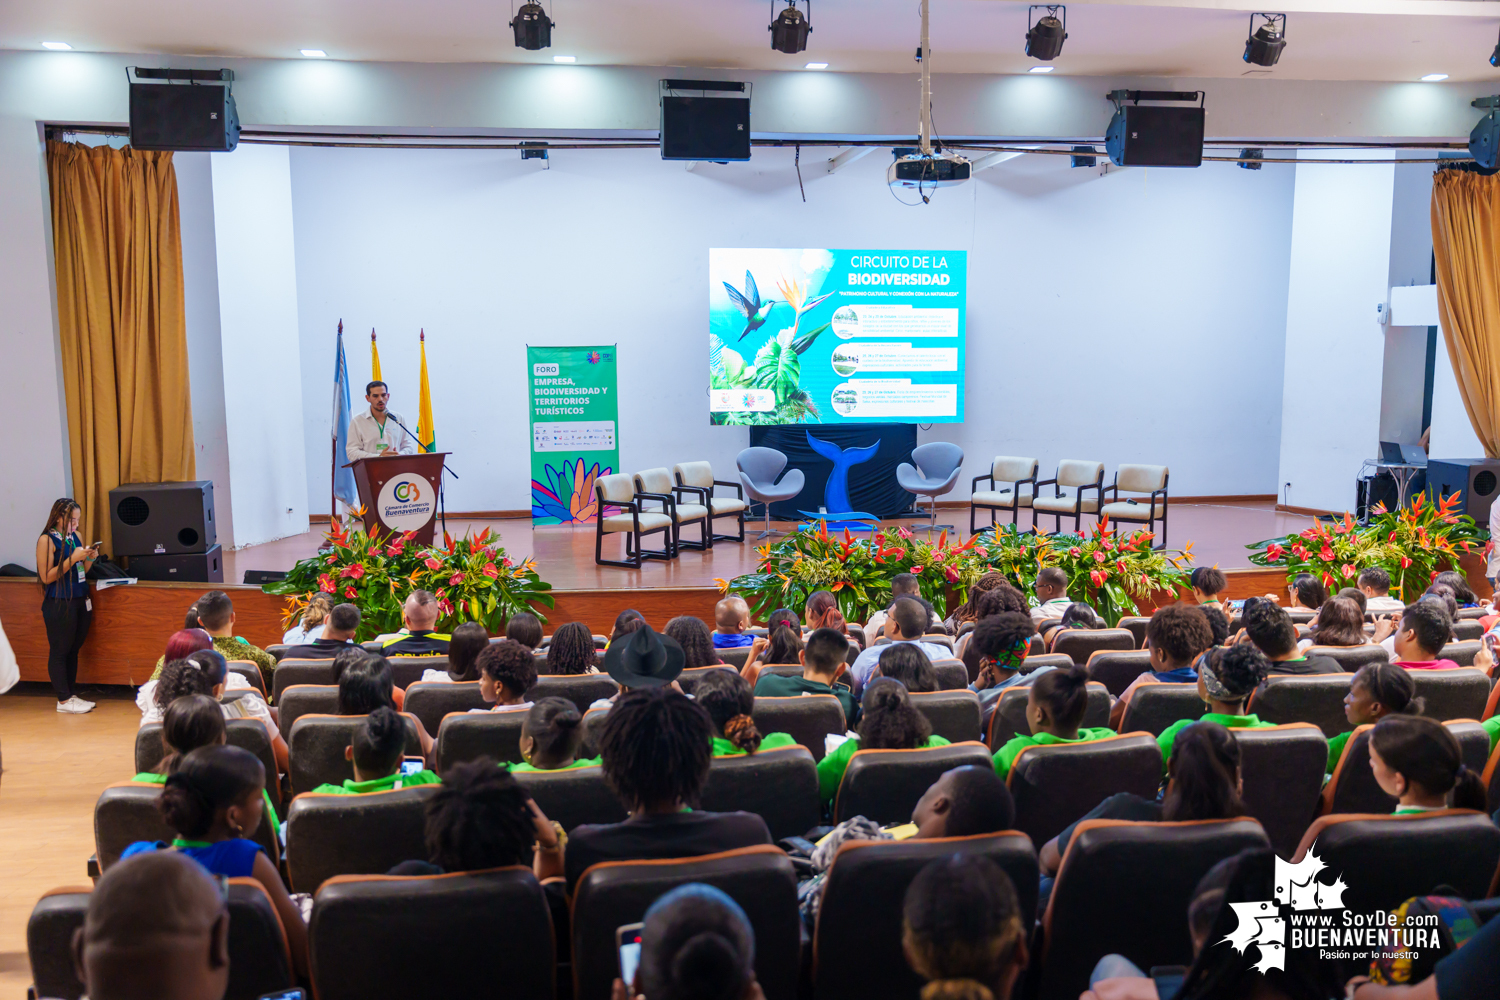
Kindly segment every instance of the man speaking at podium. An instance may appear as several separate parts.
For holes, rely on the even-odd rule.
[[[403,454],[409,455],[416,454],[418,450],[415,439],[402,428],[406,421],[398,414],[388,409],[389,390],[383,381],[373,381],[367,384],[366,400],[370,403],[369,411],[355,415],[349,423],[346,453],[348,461]]]

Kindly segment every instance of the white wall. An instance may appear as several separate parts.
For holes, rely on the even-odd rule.
[[[512,152],[293,149],[292,153],[309,493],[314,512],[326,511],[328,417],[334,331],[345,320],[352,383],[366,381],[368,328],[379,330],[383,373],[401,414],[415,417],[418,328],[426,328],[437,435],[462,480],[449,483],[450,510],[529,508],[525,344],[619,344],[621,462],[626,471],[703,457],[728,470],[748,431],[707,425],[707,250],[718,245],[969,250],[968,408],[964,425],[935,425],[925,437],[959,441],[968,455],[965,477],[985,472],[994,454],[1035,454],[1047,468],[1064,456],[1167,463],[1180,495],[1270,493],[1275,487],[1292,169],[1246,171],[1224,164],[1193,170],[1071,170],[1063,157],[1023,157],[982,173],[967,187],[942,191],[926,208],[899,205],[883,182],[887,154],[874,154],[831,176],[804,150],[805,205],[799,197],[791,150],[757,150],[753,163],[702,167],[690,173],[650,151],[555,152],[548,171]],[[1236,428],[1233,462],[1224,460],[1226,421]]]
[[[1485,457],[1486,453],[1475,432],[1459,392],[1454,370],[1444,337],[1440,330],[1434,368],[1434,382],[1429,453],[1432,457],[1453,459],[1464,458],[1471,459]]]
[[[1381,441],[1416,444],[1422,436],[1428,327],[1386,326],[1379,437]],[[1388,283],[1390,287],[1431,284],[1432,267],[1432,238],[1430,215],[1433,164],[1399,164],[1395,169],[1392,190],[1390,256]]]

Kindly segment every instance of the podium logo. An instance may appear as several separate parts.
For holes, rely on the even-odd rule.
[[[421,491],[415,484],[409,481],[401,481],[394,486],[393,495],[395,500],[402,503],[416,502],[421,496]]]
[[[419,529],[432,520],[436,510],[436,491],[432,483],[422,476],[408,474],[387,481],[380,490],[376,502],[377,517],[387,530],[398,532]]]

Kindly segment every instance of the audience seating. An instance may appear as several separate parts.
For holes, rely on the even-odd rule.
[[[1113,953],[1123,955],[1144,969],[1167,964],[1192,965],[1193,953],[1186,915],[1196,885],[1214,864],[1245,849],[1270,847],[1263,830],[1253,819],[1141,823],[1093,819],[1079,825],[1068,846],[1036,938],[1028,973],[1035,1000],[1076,1000],[1088,987],[1090,973],[1100,957]]]
[[[589,709],[583,714],[582,723],[584,738],[577,755],[578,759],[599,757],[598,742],[599,730],[607,716],[608,708]]]
[[[265,646],[263,650],[273,657],[273,659],[279,663],[287,651],[293,647],[289,644],[279,643]]]
[[[744,499],[744,492],[742,483],[716,480],[710,463],[701,461],[675,464],[673,470],[678,495],[689,492],[698,495],[700,504],[709,510],[708,524],[711,532],[712,521],[725,517],[734,517],[738,527],[738,534],[711,534],[710,539],[744,542],[745,516],[748,506]],[[732,498],[717,498],[712,495],[718,485],[733,489],[736,495]]]
[[[1366,665],[1391,662],[1389,655],[1383,647],[1377,644],[1367,644],[1358,646],[1310,646],[1306,652],[1310,655],[1319,655],[1326,656],[1338,663],[1342,670],[1351,675]]]
[[[581,713],[586,711],[593,702],[614,697],[620,690],[619,685],[606,674],[550,675],[541,678],[525,695],[526,700],[534,702],[544,697],[562,697],[575,703]]]
[[[1488,803],[1487,809],[1492,813],[1500,810],[1500,744],[1495,749],[1491,754],[1484,769],[1481,773],[1483,783],[1487,791]]]
[[[697,496],[696,491],[683,491],[675,485],[670,471],[662,466],[636,473],[633,477],[638,501],[659,501],[672,520],[672,550],[679,554],[684,548],[702,550],[712,548],[712,537],[710,511],[707,505],[683,501],[684,492]],[[701,532],[698,541],[683,541],[682,528],[696,524]]]
[[[663,511],[647,511],[637,497],[633,477],[627,474],[618,473],[595,478],[595,488],[597,502],[595,564],[639,568],[645,558],[671,559],[676,555],[673,539],[674,522],[670,513]],[[602,555],[603,536],[610,533],[625,534],[625,554],[623,560],[605,560]],[[663,534],[663,548],[655,550],[643,549],[643,537],[657,533]],[[619,511],[611,516],[604,513],[607,507],[615,507]]]
[[[258,665],[251,661],[234,660],[226,662],[228,669],[244,678],[263,700],[267,700],[267,693],[263,676]]]
[[[1484,633],[1484,628],[1478,620],[1460,618],[1453,621],[1452,626],[1455,642],[1466,642],[1480,639]]]
[[[158,784],[127,781],[110,784],[101,792],[94,809],[95,854],[101,872],[113,865],[128,846],[138,841],[162,841],[170,843],[176,835],[162,820],[156,804],[164,786]],[[266,815],[261,824],[247,835],[258,843],[274,863],[279,860],[281,853],[277,832]]]
[[[1168,497],[1167,492],[1169,467],[1158,465],[1123,464],[1118,467],[1114,483],[1101,491],[1101,501],[1104,494],[1111,494],[1114,500],[1104,503],[1099,509],[1099,514],[1115,524],[1123,522],[1145,523],[1147,530],[1154,530],[1154,522],[1160,520],[1163,529],[1155,540],[1158,548],[1164,548],[1167,534]],[[1131,498],[1120,499],[1120,491],[1135,494],[1147,494],[1141,501]]]
[[[1024,675],[1033,672],[1043,666],[1050,666],[1063,669],[1070,668],[1075,665],[1075,661],[1066,653],[1031,652],[1023,662],[1019,672]],[[1037,637],[1033,637],[1033,641],[1038,641]]]
[[[1070,629],[1059,634],[1053,644],[1051,652],[1068,655],[1076,663],[1087,664],[1093,653],[1102,650],[1131,651],[1136,649],[1134,635],[1127,629],[1113,628],[1093,630],[1081,629]]]
[[[1197,683],[1172,683],[1152,682],[1143,684],[1135,690],[1122,718],[1120,731],[1146,731],[1158,736],[1176,721],[1185,718],[1199,719],[1208,710],[1197,691]]]
[[[774,840],[802,835],[817,826],[820,818],[819,786],[815,762],[807,749],[795,746],[757,752],[753,754],[717,756],[713,758],[707,783],[702,791],[700,805],[703,810],[719,812],[742,811],[756,813],[764,819]]]
[[[968,671],[961,660],[955,659],[942,659],[931,661],[937,677],[939,689],[945,691],[966,689],[969,683]]]
[[[295,685],[327,685],[336,684],[332,659],[320,660],[284,660],[278,666],[272,677],[272,693],[274,702],[279,705],[284,691],[289,687]]]
[[[1062,518],[1068,516],[1074,519],[1073,532],[1081,532],[1083,514],[1097,514],[1102,502],[1104,471],[1104,463],[1066,459],[1060,461],[1056,473],[1052,479],[1040,481],[1035,484],[1037,492],[1032,504],[1034,530],[1040,515],[1051,514],[1054,518],[1054,533],[1060,532]],[[1049,485],[1053,487],[1052,495],[1042,493],[1041,488]],[[1063,488],[1074,489],[1073,495],[1064,495]],[[1092,500],[1087,495],[1091,490],[1093,494]]]
[[[970,535],[976,533],[975,514],[977,510],[989,510],[992,526],[996,525],[996,511],[1008,511],[1012,514],[1011,523],[1017,525],[1020,511],[1031,506],[1034,495],[1039,463],[1035,458],[998,456],[993,460],[991,474],[974,477],[971,484]],[[981,481],[989,481],[991,490],[981,491],[977,488]],[[1007,489],[996,489],[1001,482],[1012,484]]]
[[[1488,614],[1485,609],[1481,607],[1475,607],[1471,608],[1459,608],[1454,620],[1468,620],[1472,619],[1476,620],[1484,617]]]
[[[463,713],[473,709],[487,709],[491,707],[484,701],[478,681],[453,683],[447,682],[416,683],[406,690],[403,710],[420,721],[427,732],[435,737],[445,716],[454,713]]]
[[[364,721],[364,716],[309,715],[302,715],[292,727],[287,741],[289,749],[289,777],[293,795],[308,791],[324,783],[338,784],[353,777],[352,763],[345,758],[345,750],[351,745],[354,732]],[[421,756],[421,746],[414,722],[408,720],[406,755]]]
[[[839,849],[828,872],[813,941],[814,1000],[918,1000],[924,981],[910,970],[902,950],[902,911],[905,892],[918,872],[930,862],[956,855],[986,855],[1012,879],[1021,906],[1023,927],[1030,929],[1035,922],[1038,887],[1037,859],[1030,840],[1014,830],[992,834],[894,842],[862,841],[845,842]]]
[[[781,475],[788,463],[788,457],[778,450],[764,447],[750,447],[739,452],[736,461],[739,480],[746,494],[753,500],[762,502],[765,515],[765,527],[757,536],[757,540],[785,532],[770,529],[771,503],[795,498],[803,491],[806,477],[801,469],[792,469]]]
[[[502,969],[505,996],[530,1000],[550,1000],[555,994],[555,947],[548,901],[529,867],[517,866],[481,871],[410,877],[375,875],[342,875],[324,884],[315,899],[308,933],[314,988],[319,1000],[367,1000],[372,997],[457,997],[474,995]]]
[[[1028,746],[1015,759],[1006,780],[1016,804],[1016,828],[1029,835],[1037,849],[1114,793],[1127,792],[1153,800],[1161,780],[1161,754],[1154,738],[1145,733],[1131,733],[1081,743]]]
[[[1462,667],[1471,667],[1480,645],[1480,641],[1477,637],[1469,640],[1452,641],[1446,644],[1440,652],[1438,658],[1451,660]]]
[[[286,866],[293,892],[315,892],[324,881],[335,876],[351,874],[381,874],[405,860],[426,858],[424,807],[439,785],[422,785],[406,788],[355,795],[305,793],[294,798],[288,811]]]
[[[1025,713],[1029,695],[1029,686],[1016,686],[1003,691],[990,717],[987,741],[992,750],[997,750],[1016,735],[1029,735],[1031,731]],[[1108,691],[1099,682],[1089,681],[1086,687],[1087,703],[1082,728],[1108,727],[1111,703]],[[1121,727],[1121,732],[1136,731],[1128,727]]]
[[[420,681],[424,672],[433,669],[445,671],[449,669],[450,663],[446,654],[422,656],[394,656],[387,658],[390,664],[394,686],[404,689]]]
[[[581,1000],[606,1000],[620,969],[615,929],[641,920],[649,906],[664,893],[685,883],[706,883],[727,892],[743,909],[754,932],[756,978],[767,1000],[796,1000],[801,964],[802,923],[797,908],[797,880],[791,861],[779,847],[761,845],[688,859],[607,862],[594,865],[583,874],[573,892],[572,921],[573,996]]]
[[[261,762],[266,774],[266,789],[273,804],[279,808],[282,800],[278,768],[268,731],[263,723],[256,719],[227,719],[226,724],[226,741],[228,745],[240,747],[256,755]],[[142,725],[137,733],[135,748],[135,769],[137,773],[154,771],[165,756],[161,735],[162,727],[160,723]]]
[[[921,641],[931,644],[946,646],[951,652],[955,646],[955,638],[944,632],[937,632],[925,634],[921,637]]]
[[[917,802],[930,786],[946,771],[965,765],[993,767],[991,754],[983,744],[975,742],[916,749],[874,749],[857,751],[850,760],[835,797],[833,819],[836,824],[859,814],[882,825],[908,822]]]
[[[1315,613],[1314,611],[1303,608],[1290,608],[1286,609],[1293,624],[1309,624]]]
[[[1230,729],[1238,744],[1241,757],[1242,798],[1249,814],[1260,822],[1273,847],[1281,857],[1289,856],[1318,811],[1328,756],[1327,740],[1317,726],[1302,721],[1265,728]]]
[[[1407,671],[1414,681],[1417,695],[1425,699],[1424,715],[1442,721],[1452,719],[1479,719],[1489,698],[1491,686],[1490,679],[1479,668],[1467,667],[1454,669]]]
[[[526,787],[541,810],[550,820],[560,823],[567,831],[583,824],[611,823],[625,820],[629,814],[607,786],[600,766],[596,765],[555,771],[513,772],[517,780]]]
[[[459,712],[448,715],[441,720],[435,739],[435,771],[444,775],[453,765],[488,756],[502,763],[522,763],[519,741],[527,711],[477,713]]]
[[[918,531],[923,527],[930,532],[941,528],[954,529],[952,525],[937,525],[936,520],[937,497],[950,492],[956,483],[961,470],[964,454],[959,446],[950,442],[935,441],[919,445],[911,451],[911,461],[899,463],[896,470],[896,480],[900,487],[919,499],[924,496],[930,497],[930,524],[913,529]]]
[[[932,726],[933,733],[946,739],[951,743],[974,742],[981,740],[981,710],[978,696],[973,692],[964,689],[910,694],[912,704],[922,712]]]
[[[746,647],[723,648],[716,648],[715,652],[725,666],[729,666],[737,670],[742,670],[748,661],[750,649]]]
[[[1363,725],[1355,728],[1322,793],[1319,814],[1391,813],[1397,807],[1397,800],[1383,791],[1376,782],[1370,765],[1369,742],[1372,725]]]
[[[292,727],[300,716],[312,714],[325,715],[337,715],[338,697],[338,685],[320,685],[300,684],[288,687],[282,692],[279,702],[277,719],[280,732],[284,739],[288,739]]]
[[[1344,711],[1344,699],[1350,688],[1353,674],[1270,675],[1251,695],[1247,710],[1267,722],[1278,723],[1308,722],[1318,727],[1329,739],[1350,730]]]
[[[785,732],[811,753],[815,762],[825,757],[825,737],[829,734],[844,734],[849,728],[840,699],[832,695],[803,695],[782,697],[755,697],[751,717],[761,733]]]
[[[735,669],[722,664],[715,664],[702,667],[687,669],[683,670],[676,679],[679,686],[685,694],[692,695],[700,678],[710,671]]]
[[[1112,696],[1119,697],[1138,676],[1151,670],[1150,652],[1143,649],[1120,650],[1100,649],[1087,656],[1086,666],[1090,679],[1101,682]]]
[[[295,986],[289,947],[279,916],[261,883],[251,878],[230,878],[227,886],[229,979],[223,1000],[255,1000],[269,993],[277,993]],[[42,896],[32,911],[27,927],[27,948],[33,976],[32,992],[35,996],[65,1000],[78,1000],[83,994],[83,985],[76,977],[71,943],[75,932],[83,926],[90,895],[90,888],[58,888]]]
[[[1481,774],[1485,768],[1490,751],[1489,737],[1487,732],[1479,722],[1471,719],[1445,721],[1444,725],[1459,743],[1464,764],[1477,774]]]
[[[1135,640],[1137,649],[1144,649],[1146,641],[1146,628],[1150,620],[1150,617],[1134,616],[1127,616],[1120,619],[1116,627],[1130,631]]]

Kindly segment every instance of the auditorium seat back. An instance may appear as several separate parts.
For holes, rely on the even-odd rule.
[[[1449,659],[1463,667],[1472,666],[1480,644],[1478,635],[1468,639],[1460,639],[1447,643],[1439,653],[1439,659]]]
[[[1193,953],[1186,915],[1196,884],[1216,863],[1245,849],[1270,847],[1261,826],[1251,818],[1167,823],[1138,823],[1110,820],[1089,820],[1081,823],[1068,843],[1032,953],[1036,1000],[1076,1000],[1089,986],[1089,973],[1102,956],[1117,952],[1147,970],[1154,965],[1192,965]]]
[[[490,705],[485,702],[480,691],[480,681],[451,683],[443,682],[419,682],[406,689],[403,711],[416,717],[428,733],[436,735],[445,716],[451,713],[462,713],[474,709],[490,709]]]
[[[599,757],[598,742],[602,726],[608,715],[609,708],[590,709],[582,716],[582,727],[584,734],[584,738],[577,755],[578,759]]]
[[[106,786],[95,803],[94,815],[95,851],[100,870],[105,870],[116,862],[127,847],[138,841],[161,841],[170,843],[176,836],[161,817],[156,804],[164,786],[152,783],[137,783],[127,781]],[[247,835],[261,846],[274,863],[278,861],[281,853],[277,832],[267,816],[263,815],[261,824]]]
[[[1076,665],[1070,655],[1063,653],[1043,653],[1029,654],[1022,664],[1019,672],[1023,675],[1031,673],[1044,666],[1049,666],[1060,669],[1066,669]]]
[[[798,677],[803,676],[804,668],[799,662],[790,664],[763,664],[760,668],[759,673]]]
[[[483,991],[482,984],[504,982],[499,992],[517,1000],[550,1000],[555,995],[554,942],[550,912],[543,890],[528,867],[518,866],[413,878],[376,875],[342,875],[323,884],[315,899],[309,926],[309,947],[314,989],[319,1000],[368,1000],[373,997],[467,997]]]
[[[263,723],[256,719],[226,719],[226,741],[228,745],[239,747],[253,753],[261,762],[266,775],[266,790],[275,806],[280,808],[282,800],[278,769],[269,733]],[[135,748],[136,773],[154,771],[165,756],[161,734],[163,726],[159,723],[152,723],[140,727],[137,733]]]
[[[945,691],[966,689],[970,682],[968,672],[962,661],[954,658],[948,658],[931,661],[937,677],[939,690]]]
[[[337,685],[298,685],[288,686],[282,691],[278,708],[278,725],[283,739],[287,739],[297,719],[304,715],[337,715],[339,689]]]
[[[1053,642],[1051,652],[1069,655],[1075,663],[1087,663],[1094,652],[1104,650],[1129,651],[1137,648],[1135,638],[1129,630],[1120,628],[1092,629],[1069,629],[1059,634]]]
[[[743,811],[759,814],[770,830],[773,840],[803,835],[817,825],[820,817],[818,776],[815,763],[809,751],[800,745],[758,752],[752,755],[727,755],[713,757],[707,782],[701,794],[701,809],[714,812]]]
[[[1442,721],[1453,719],[1480,719],[1490,694],[1491,684],[1483,670],[1471,667],[1436,670],[1413,670],[1407,671],[1415,683],[1416,694],[1425,700],[1424,715]]]
[[[1118,621],[1116,627],[1124,629],[1132,633],[1136,649],[1144,649],[1146,642],[1146,630],[1151,618],[1142,616],[1125,616]]]
[[[918,800],[941,775],[956,767],[971,765],[994,767],[991,755],[983,744],[975,742],[915,749],[874,749],[857,751],[850,760],[835,796],[833,815],[835,824],[856,816],[863,816],[881,825],[908,822]]]
[[[1030,836],[1037,849],[1114,793],[1127,792],[1153,800],[1161,779],[1161,754],[1155,739],[1146,733],[1130,733],[1093,741],[1026,747],[1015,759],[1006,780],[1016,806],[1016,828]]]
[[[755,697],[751,717],[761,733],[785,732],[810,752],[815,762],[825,757],[825,736],[829,734],[843,734],[849,729],[839,698],[831,694],[776,697]]]
[[[1307,654],[1325,656],[1336,661],[1344,672],[1353,674],[1366,665],[1390,662],[1390,657],[1385,648],[1377,644],[1365,644],[1357,646],[1313,646],[1308,648]]]
[[[620,690],[619,685],[606,674],[600,674],[554,675],[539,677],[538,681],[525,695],[526,700],[534,702],[544,697],[560,697],[572,701],[583,714],[594,701],[614,697]]]
[[[1492,814],[1500,810],[1500,743],[1491,754],[1481,774],[1483,783],[1487,791],[1488,801],[1487,809]]]
[[[1126,650],[1097,650],[1088,657],[1086,667],[1090,679],[1102,683],[1114,697],[1118,697],[1138,676],[1151,670],[1150,652],[1142,649]]]
[[[997,750],[1016,735],[1030,735],[1031,731],[1025,714],[1029,696],[1029,686],[1016,686],[1003,691],[991,715],[986,741],[993,750]],[[1082,728],[1108,727],[1111,702],[1108,690],[1099,682],[1091,681],[1086,684],[1086,708]]]
[[[1126,708],[1120,727],[1121,731],[1143,731],[1158,736],[1174,723],[1184,718],[1199,719],[1207,710],[1199,695],[1196,683],[1172,683],[1148,682],[1137,688]]]
[[[1469,642],[1481,639],[1484,633],[1484,627],[1479,620],[1458,618],[1452,622],[1452,626],[1455,642]],[[1472,664],[1472,658],[1468,661]]]
[[[264,647],[264,651],[279,663],[284,657],[287,651],[292,648],[290,644],[280,643],[268,645]]]
[[[569,831],[579,825],[620,822],[627,818],[628,811],[607,787],[599,764],[556,771],[514,772],[517,781],[525,787],[545,815]]]
[[[523,759],[520,752],[519,741],[528,712],[516,711],[499,713],[475,713],[461,712],[448,715],[441,720],[436,736],[435,765],[438,774],[446,774],[453,765],[488,756],[502,763],[521,763]]]
[[[906,890],[919,871],[932,861],[955,856],[986,856],[1008,874],[1017,891],[1024,927],[1030,928],[1035,920],[1038,886],[1037,859],[1030,839],[1016,830],[991,834],[923,840],[846,842],[838,849],[825,881],[813,942],[815,1000],[869,1000],[876,997],[892,1000],[918,1000],[925,981],[911,971],[902,952],[902,909]]]
[[[1355,728],[1322,793],[1319,809],[1319,814],[1374,813],[1388,814],[1397,807],[1397,800],[1383,791],[1375,780],[1370,764],[1369,741],[1373,726],[1367,724]]]
[[[1272,727],[1231,729],[1240,751],[1242,797],[1249,814],[1259,821],[1279,856],[1288,858],[1317,813],[1325,775],[1328,752],[1327,741],[1320,730],[1310,723],[1291,723]]]
[[[450,665],[447,654],[423,656],[388,656],[394,685],[404,689],[420,681],[424,671],[434,669],[446,671]]]
[[[734,669],[723,665],[711,665],[702,667],[687,669],[683,670],[677,679],[677,683],[685,694],[692,695],[700,678],[713,671]]]
[[[738,670],[742,669],[748,661],[750,647],[716,648],[715,652],[724,664]]]
[[[1348,694],[1353,673],[1298,676],[1290,675],[1274,675],[1267,677],[1251,695],[1247,710],[1265,721],[1280,724],[1284,723],[1305,722],[1317,726],[1326,737],[1330,738],[1350,730],[1344,711],[1344,697]]]
[[[1490,750],[1490,743],[1488,733],[1481,724],[1473,719],[1447,720],[1444,725],[1459,743],[1464,764],[1477,774],[1482,773],[1487,763]]]
[[[293,795],[311,790],[324,783],[337,784],[353,777],[352,763],[345,757],[345,751],[351,744],[355,730],[363,723],[365,716],[344,716],[309,714],[298,718],[292,727],[287,741],[289,749],[289,775]],[[405,755],[422,756],[422,749],[414,721],[407,719],[407,737]]]
[[[791,862],[782,850],[770,845],[759,845],[695,858],[672,860],[606,862],[589,867],[574,889],[572,912],[572,949],[575,997],[579,1000],[608,1000],[613,980],[620,974],[615,931],[622,925],[640,922],[649,906],[669,890],[688,883],[705,883],[723,890],[741,906],[754,932],[756,978],[767,1000],[796,1000],[801,963],[802,926],[797,906],[797,880]]]
[[[979,699],[975,693],[964,688],[957,690],[946,690],[910,694],[911,703],[922,712],[932,726],[933,733],[946,739],[951,743],[977,741],[981,740],[981,711]]]
[[[294,892],[315,892],[325,880],[341,874],[381,874],[403,861],[426,859],[424,806],[440,786],[422,785],[393,790],[354,795],[304,793],[293,799],[287,817],[287,870]]]
[[[329,685],[336,684],[332,658],[313,660],[284,660],[279,663],[272,677],[272,694],[275,702],[279,705],[284,691],[290,686],[306,684],[311,685]]]
[[[260,696],[267,701],[267,693],[264,678],[258,664],[251,661],[231,660],[226,664],[229,671],[243,677]]]

